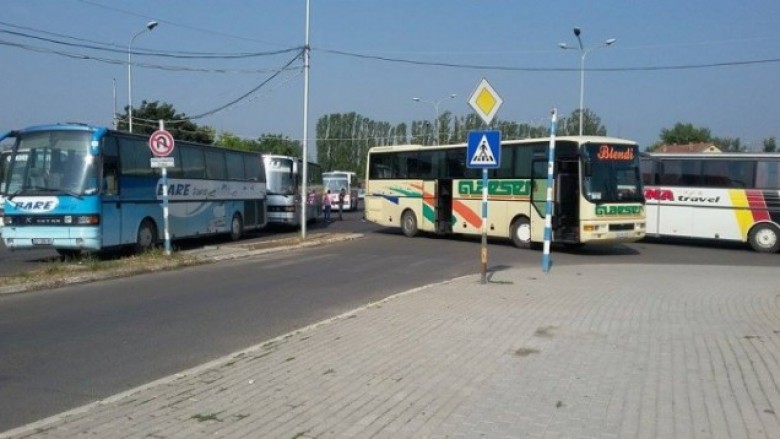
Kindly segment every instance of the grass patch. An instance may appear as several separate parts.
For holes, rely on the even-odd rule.
[[[32,270],[6,276],[0,277],[0,287],[19,285],[32,287],[47,288],[55,287],[74,281],[126,276],[143,273],[167,270],[197,265],[204,262],[191,255],[175,252],[168,256],[159,248],[145,253],[123,257],[101,258],[92,254],[86,254],[77,258],[53,259]]]

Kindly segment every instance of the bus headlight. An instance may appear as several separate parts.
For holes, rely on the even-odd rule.
[[[605,227],[605,225],[593,224],[584,224],[583,227],[583,231],[593,233],[602,231],[601,229]]]

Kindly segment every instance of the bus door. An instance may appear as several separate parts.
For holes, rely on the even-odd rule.
[[[112,137],[107,137],[104,141],[104,147],[102,159],[102,167],[100,179],[102,181],[100,190],[102,203],[101,220],[101,236],[102,240],[101,245],[105,247],[109,247],[122,244],[122,217],[121,210],[122,204],[119,192],[119,163],[116,139]]]
[[[437,179],[435,187],[435,229],[436,233],[452,233],[452,205],[453,199],[452,195],[453,183],[453,179]]]
[[[579,178],[578,161],[561,161],[556,162],[557,170],[555,185],[555,203],[553,223],[556,238],[560,240],[579,240]]]

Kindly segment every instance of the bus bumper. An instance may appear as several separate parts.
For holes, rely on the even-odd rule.
[[[613,244],[635,242],[644,238],[646,230],[644,221],[634,223],[604,223],[582,224],[580,231],[580,242],[591,244]]]
[[[47,248],[58,249],[89,250],[101,250],[101,238],[99,229],[95,227],[77,227],[72,228],[66,227],[56,230],[49,229],[45,235],[32,228],[27,227],[5,226],[3,229],[3,241],[6,247],[12,250],[25,249],[43,249]]]

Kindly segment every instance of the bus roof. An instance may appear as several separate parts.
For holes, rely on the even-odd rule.
[[[37,125],[24,128],[16,131],[18,133],[27,133],[43,131],[61,130],[84,131],[95,131],[107,128],[80,123],[60,123],[56,124]]]
[[[369,152],[412,151],[422,149],[443,149],[455,147],[466,148],[467,143],[459,143],[458,144],[438,145],[426,145],[414,144],[381,146],[376,146],[369,149]],[[599,143],[622,144],[628,144],[633,145],[637,143],[634,141],[620,138],[603,136],[556,136],[556,142],[561,141],[573,141],[579,143]],[[508,140],[503,140],[501,145],[509,145],[544,142],[550,142],[550,137],[534,138]]]
[[[640,154],[642,156],[660,158],[666,158],[689,159],[693,158],[698,159],[742,159],[765,158],[777,159],[780,158],[780,153],[758,152],[754,153],[748,152],[736,152],[714,153],[658,153],[645,151]]]

